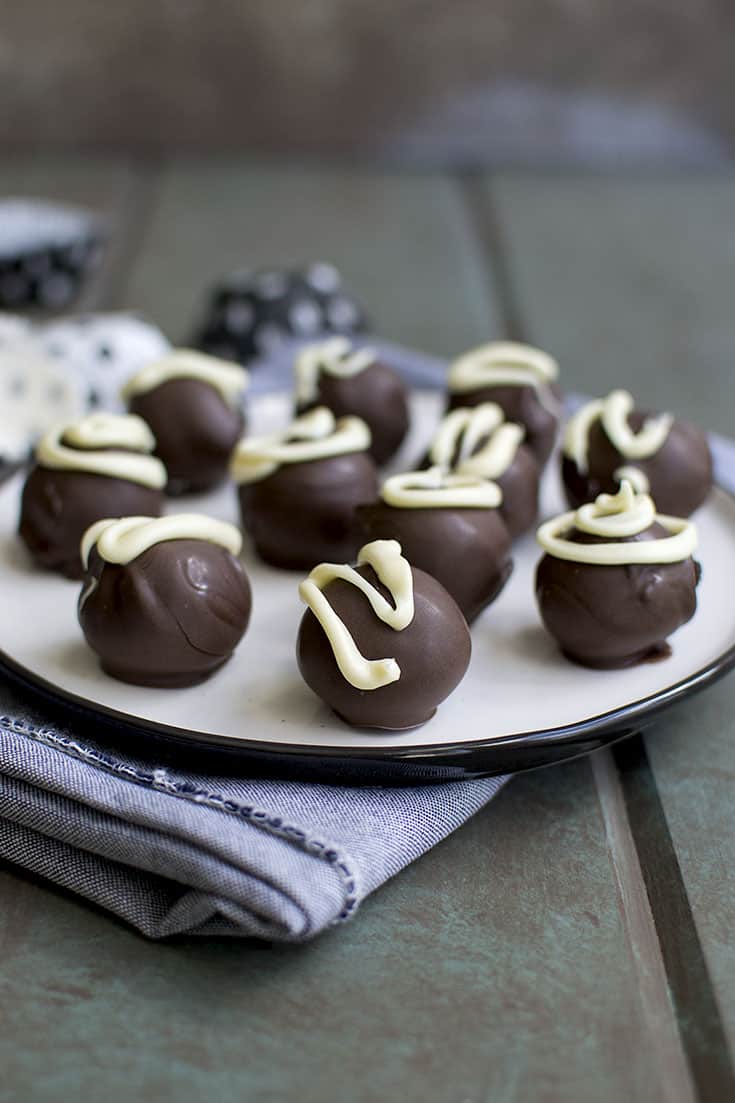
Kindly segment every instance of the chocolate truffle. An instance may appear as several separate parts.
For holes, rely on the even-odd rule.
[[[712,458],[705,434],[695,426],[666,414],[652,416],[634,408],[634,398],[625,390],[615,390],[604,399],[586,403],[569,421],[564,437],[562,463],[562,476],[569,502],[574,507],[593,500],[601,493],[615,493],[623,478],[627,478],[638,492],[650,493],[661,512],[687,517],[702,504],[711,490],[713,481]]]
[[[457,686],[468,668],[472,645],[466,622],[450,595],[435,578],[410,565],[397,541],[380,541],[367,544],[359,553],[356,568],[328,563],[317,566],[299,588],[300,597],[309,607],[301,622],[297,643],[297,661],[304,680],[342,719],[355,727],[400,730],[416,727],[430,719],[438,706]]]
[[[89,646],[98,654],[103,671],[120,680],[149,687],[178,688],[197,684],[210,676],[230,658],[247,627],[251,610],[251,593],[247,576],[237,556],[241,546],[241,535],[235,526],[197,514],[178,514],[161,518],[135,517],[100,520],[88,530],[83,539],[82,552],[86,572],[78,606],[79,620]]]
[[[447,475],[436,467],[428,470],[393,476],[384,482],[378,502],[357,509],[358,519],[365,539],[396,539],[401,545],[406,555],[414,565],[437,579],[454,599],[469,623],[500,594],[512,571],[511,540],[507,527],[499,511],[502,496],[497,484],[471,476]]]
[[[361,542],[355,516],[356,506],[373,500],[377,492],[377,477],[374,463],[369,454],[370,432],[364,422],[354,417],[336,418],[326,407],[320,407],[294,420],[284,433],[242,440],[233,453],[231,471],[238,488],[243,526],[251,535],[257,552],[263,560],[279,568],[308,570],[322,560],[352,561]]]
[[[128,381],[122,391],[123,398],[128,401],[130,410],[143,418],[151,428],[157,440],[156,454],[163,460],[168,472],[167,494],[174,495],[205,492],[224,480],[231,452],[243,432],[244,420],[241,403],[248,381],[247,372],[238,365],[188,350],[178,350],[149,364]]]
[[[524,426],[505,421],[502,409],[495,403],[483,403],[475,407],[454,409],[444,417],[429,449],[426,465],[436,465],[449,472],[491,480],[499,485],[502,495],[499,511],[512,537],[518,536],[529,529],[537,519],[540,472],[534,452],[524,443],[525,431]]]
[[[336,337],[322,343],[308,346],[298,356],[295,367],[297,413],[302,413],[317,406],[327,406],[336,417],[353,416],[361,418],[369,427],[372,436],[370,452],[378,466],[386,463],[400,447],[409,428],[408,393],[405,385],[393,368],[379,361],[376,352],[368,347],[355,349],[347,338]]]
[[[162,509],[166,472],[162,462],[150,454],[155,449],[155,440],[146,423],[136,416],[113,415],[99,412],[63,427],[50,430],[41,438],[36,451],[36,462],[27,478],[22,492],[19,533],[38,566],[60,572],[70,578],[79,579],[83,573],[79,549],[83,534],[92,523],[112,513],[119,515],[144,512],[156,516]]]
[[[671,653],[666,638],[694,615],[700,570],[692,555],[696,547],[696,530],[687,520],[657,514],[651,497],[635,493],[630,483],[624,479],[617,496],[601,495],[595,501],[543,524],[538,531],[538,541],[546,553],[536,568],[536,595],[543,623],[567,657],[582,665],[598,668],[623,667]]]
[[[542,350],[514,342],[494,342],[466,353],[452,363],[448,375],[449,409],[475,406],[487,402],[495,402],[502,408],[508,420],[523,425],[526,430],[526,443],[534,452],[541,467],[545,465],[553,448],[562,410],[560,394],[555,384],[558,374],[558,363]]]

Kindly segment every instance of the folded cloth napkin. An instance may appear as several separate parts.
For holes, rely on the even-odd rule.
[[[90,740],[64,728],[0,675],[0,855],[105,907],[153,938],[180,933],[250,936],[298,943],[350,918],[367,895],[462,824],[496,794],[506,779],[497,778],[405,789],[355,788],[220,776],[200,776]],[[414,385],[439,384],[445,365],[403,350],[389,350]],[[290,370],[288,355],[270,373],[269,386],[283,385]]]

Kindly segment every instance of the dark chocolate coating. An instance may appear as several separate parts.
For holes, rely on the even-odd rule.
[[[257,552],[263,560],[278,568],[308,570],[323,561],[352,562],[361,544],[355,513],[356,507],[374,499],[377,493],[377,475],[374,463],[367,452],[355,452],[299,463],[285,464],[264,479],[238,487],[243,526],[251,535]]]
[[[409,427],[408,393],[405,384],[392,368],[376,361],[357,374],[347,378],[340,378],[325,372],[319,373],[317,394],[314,400],[297,408],[299,415],[318,406],[327,406],[337,418],[351,415],[359,417],[370,427],[372,439],[369,451],[378,465],[385,464],[395,453],[404,439]]]
[[[248,626],[251,609],[251,593],[248,578],[239,560],[222,547],[202,539],[167,540],[148,549],[127,565],[107,564],[93,548],[79,603],[79,620],[89,646],[98,654],[103,670],[119,680],[150,687],[177,688],[197,684],[210,676],[229,659]]]
[[[588,474],[581,474],[573,460],[566,456],[562,456],[562,476],[568,500],[573,508],[595,499],[601,493],[616,493],[620,484],[612,475],[622,465],[635,466],[645,473],[650,483],[650,493],[660,513],[683,517],[688,516],[701,505],[710,492],[713,484],[712,458],[706,436],[698,427],[683,421],[675,421],[662,447],[651,457],[641,460],[628,460],[614,447],[599,418],[591,426],[588,441]],[[634,410],[628,420],[632,428],[638,431],[650,414]]]
[[[502,492],[503,498],[499,511],[504,520],[512,538],[519,536],[533,526],[538,516],[540,477],[540,470],[538,462],[532,450],[521,442],[511,463],[503,474],[495,480]],[[422,463],[422,469],[431,466],[431,457],[427,454]],[[479,451],[487,442],[487,437],[479,442],[475,451]],[[450,471],[455,469],[451,466]]]
[[[163,495],[161,491],[132,481],[84,472],[50,469],[36,465],[28,475],[22,493],[19,527],[19,534],[29,550],[37,566],[59,572],[72,579],[81,579],[84,573],[80,556],[80,544],[83,534],[92,523],[105,518],[135,515],[158,516],[162,511]]]
[[[401,677],[395,682],[374,690],[359,690],[346,680],[339,670],[329,641],[319,621],[310,609],[305,612],[299,630],[296,649],[299,668],[306,684],[343,719],[352,726],[390,730],[402,730],[415,727],[430,719],[439,704],[456,688],[467,670],[471,653],[471,641],[466,622],[452,598],[434,578],[413,566],[415,615],[412,621],[403,631],[395,631],[376,616],[364,595],[354,586],[340,579],[328,583],[324,590],[325,597],[348,629],[361,653],[368,659],[395,658],[401,670]],[[375,585],[377,578],[371,567],[362,566],[357,570]],[[378,583],[378,588],[390,600],[389,592]]]
[[[489,508],[397,508],[380,500],[357,510],[357,514],[363,535],[362,543],[378,539],[396,539],[401,545],[404,555],[410,563],[436,578],[454,599],[469,624],[500,594],[512,572],[511,537],[498,510]]]
[[[226,477],[231,452],[243,433],[244,419],[242,412],[228,404],[214,386],[197,379],[183,377],[168,380],[148,392],[132,396],[129,404],[130,412],[139,415],[147,422],[157,440],[156,453],[167,468],[168,476],[167,493],[171,495],[203,492],[221,483]]]
[[[699,563],[690,558],[678,563],[650,565],[604,565],[582,564],[559,559],[547,554],[541,560],[536,571],[536,595],[543,623],[567,657],[582,665],[598,668],[625,667],[668,652],[666,638],[692,617],[696,609],[696,588],[700,575]],[[656,522],[646,531],[628,540],[656,540],[671,534]],[[601,539],[574,531],[566,537],[580,543],[600,543]]]
[[[473,407],[488,402],[495,402],[504,410],[506,420],[523,425],[526,430],[525,442],[535,454],[542,470],[553,449],[560,419],[549,411],[540,401],[535,387],[529,385],[523,386],[504,385],[487,387],[464,393],[450,393],[447,410],[466,407]],[[551,385],[548,390],[560,401],[560,393],[557,387]]]

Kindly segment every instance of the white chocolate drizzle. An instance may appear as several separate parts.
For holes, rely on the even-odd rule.
[[[531,386],[535,388],[542,404],[556,414],[560,405],[550,389],[550,384],[557,379],[559,372],[558,364],[549,354],[537,348],[516,342],[492,342],[463,354],[451,364],[448,376],[448,388],[451,393],[460,394],[488,387],[505,386]]]
[[[383,483],[380,495],[386,504],[399,508],[497,508],[502,502],[502,492],[497,484],[487,479],[465,474],[449,474],[438,465],[425,470],[393,475]]]
[[[628,419],[635,405],[632,395],[624,390],[614,390],[605,399],[594,400],[586,404],[572,416],[566,428],[563,444],[563,453],[573,461],[581,474],[588,473],[588,450],[590,429],[599,418],[611,443],[626,460],[642,460],[654,455],[663,445],[669,433],[674,420],[671,414],[663,414],[646,420],[637,433],[630,427]]]
[[[283,465],[307,462],[353,452],[367,451],[371,441],[370,431],[365,422],[356,417],[335,418],[332,412],[325,407],[318,407],[308,413],[296,418],[284,432],[251,438],[243,438],[236,446],[230,462],[230,471],[234,480],[240,484],[256,482],[270,475]]]
[[[616,495],[601,494],[595,501],[545,522],[537,531],[537,541],[546,553],[556,558],[578,563],[602,565],[663,564],[683,561],[693,554],[697,546],[696,527],[686,519],[657,514],[652,499],[646,494],[636,494],[628,480],[623,480],[620,490]],[[658,540],[625,541],[647,530],[654,522],[659,524],[671,534]],[[610,542],[582,544],[565,538],[564,534],[574,529],[605,539]]]
[[[616,469],[613,474],[613,478],[620,484],[624,479],[630,483],[634,491],[638,494],[648,494],[650,490],[650,482],[647,476],[643,470],[633,465],[623,465]]]
[[[299,595],[318,619],[330,643],[338,668],[345,679],[358,690],[374,690],[392,683],[400,679],[401,671],[395,658],[367,659],[359,650],[351,633],[332,607],[322,591],[333,580],[340,579],[354,586],[364,594],[377,617],[396,631],[402,631],[412,622],[414,615],[413,579],[410,564],[403,556],[400,544],[394,540],[377,540],[363,546],[357,556],[357,564],[371,566],[381,582],[391,594],[393,605],[379,591],[353,567],[347,565],[324,563],[316,566],[299,586]]]
[[[342,379],[355,376],[377,361],[377,355],[374,349],[366,348],[354,349],[351,342],[345,337],[335,337],[322,342],[309,345],[300,352],[295,363],[295,385],[297,404],[311,403],[317,397],[320,372]]]
[[[161,358],[147,364],[127,381],[121,390],[121,397],[126,401],[137,395],[144,394],[171,380],[185,378],[194,379],[212,386],[230,406],[237,408],[249,383],[249,372],[238,364],[188,349],[176,349]]]
[[[163,488],[167,481],[166,469],[160,460],[149,454],[155,449],[155,439],[146,423],[136,415],[119,415],[97,412],[71,424],[55,426],[42,437],[36,449],[36,458],[39,465],[49,469],[92,474],[131,481],[155,489]]]
[[[432,462],[446,470],[452,470],[457,474],[471,475],[492,480],[500,478],[510,466],[525,435],[525,427],[504,420],[503,410],[496,403],[483,403],[475,407],[456,409],[447,414],[442,421],[430,448],[429,457]],[[484,445],[478,447],[486,437]]]
[[[125,565],[131,562],[153,546],[167,541],[187,539],[201,540],[221,546],[235,556],[239,555],[242,545],[242,534],[234,525],[200,514],[190,514],[182,513],[156,518],[137,516],[114,519],[104,519],[96,522],[85,531],[80,549],[83,566],[87,569],[90,552],[95,546],[102,559],[111,564]]]

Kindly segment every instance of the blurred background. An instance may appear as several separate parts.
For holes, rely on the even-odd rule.
[[[125,0],[117,5],[98,0],[0,0],[0,141],[5,151],[64,150],[116,150],[148,155],[173,151],[333,155],[435,164],[659,163],[714,164],[731,158],[735,128],[732,49],[735,7],[726,0],[289,0]]]

